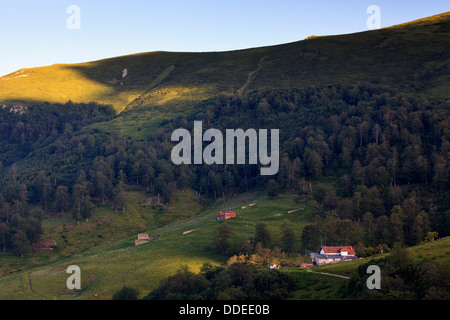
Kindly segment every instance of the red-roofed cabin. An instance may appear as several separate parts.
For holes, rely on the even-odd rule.
[[[225,220],[231,218],[236,217],[236,213],[229,210],[227,210],[224,212],[220,211],[222,212],[217,213],[217,220]]]
[[[356,254],[352,246],[331,246],[333,247],[322,246],[320,252],[320,254],[331,255],[350,256],[355,256]]]

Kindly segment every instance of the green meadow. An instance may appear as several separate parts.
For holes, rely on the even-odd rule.
[[[254,236],[256,222],[265,221],[273,235],[275,246],[280,239],[280,227],[285,220],[289,219],[298,239],[303,228],[310,219],[310,208],[307,201],[293,194],[284,194],[275,199],[269,198],[265,194],[249,193],[218,200],[214,203],[200,204],[198,199],[192,191],[179,191],[173,203],[158,205],[145,195],[145,191],[129,189],[126,212],[116,212],[107,206],[99,206],[94,216],[78,225],[71,219],[66,216],[48,218],[45,222],[44,241],[56,240],[57,250],[29,254],[22,258],[10,255],[0,255],[2,266],[0,281],[0,298],[15,299],[108,299],[124,285],[135,287],[144,295],[157,286],[160,280],[174,273],[185,264],[196,273],[206,261],[214,265],[224,265],[228,259],[215,252],[212,243],[215,227],[222,222],[216,220],[216,214],[221,209],[234,209],[238,217],[227,220],[235,232],[231,245],[236,246]],[[66,272],[67,267],[74,264],[81,268],[82,290],[69,290],[66,286],[66,279],[70,276]],[[150,236],[157,236],[157,239],[136,247],[134,241],[140,232],[145,232]],[[256,205],[242,209],[252,203]],[[298,262],[305,260],[299,257]],[[183,235],[186,230],[191,232]],[[287,212],[299,209],[293,213]]]
[[[107,205],[99,206],[92,218],[77,225],[70,216],[50,217],[45,220],[44,241],[56,240],[57,250],[29,254],[22,258],[16,255],[1,255],[0,299],[80,299],[84,300],[99,299],[110,299],[115,292],[125,285],[139,289],[142,297],[158,286],[160,281],[186,265],[192,272],[199,272],[202,265],[207,262],[217,266],[226,264],[227,259],[216,252],[212,244],[215,226],[224,222],[215,220],[217,212],[224,209],[231,209],[237,213],[237,217],[227,220],[234,232],[232,250],[253,237],[256,223],[261,221],[266,222],[273,236],[275,246],[280,245],[280,228],[285,219],[290,221],[296,235],[297,246],[303,227],[311,221],[311,209],[308,198],[302,198],[295,194],[282,194],[274,199],[260,192],[235,195],[209,203],[202,203],[192,190],[179,191],[171,204],[158,204],[142,190],[130,187],[127,190],[126,212],[117,212]],[[343,263],[302,269],[292,266],[280,269],[295,276],[297,286],[289,295],[288,299],[346,299],[345,290],[348,279],[327,275],[320,272],[350,277],[360,265],[383,257],[379,255]],[[448,266],[450,255],[450,237],[407,249],[415,261],[432,261]],[[67,275],[66,270],[69,265],[78,265],[81,270],[81,290],[69,290],[66,286]],[[136,247],[134,240],[141,231],[158,238]],[[308,257],[296,252],[291,259],[296,263],[307,261]]]
[[[96,124],[92,127],[138,139],[144,139],[148,134],[158,128],[162,121],[193,112],[195,105],[219,95],[241,95],[248,91],[266,88],[280,89],[310,86],[351,85],[363,84],[383,86],[430,97],[446,98],[450,81],[446,67],[450,57],[447,49],[450,45],[448,34],[450,13],[448,12],[401,25],[363,32],[333,36],[320,36],[286,44],[224,52],[191,53],[187,52],[153,52],[136,54],[77,64],[57,64],[45,67],[22,69],[0,78],[0,103],[26,106],[41,102],[65,103],[69,100],[86,103],[92,101],[103,104],[110,104],[121,116],[109,122]],[[128,71],[126,77],[121,77],[124,69]]]

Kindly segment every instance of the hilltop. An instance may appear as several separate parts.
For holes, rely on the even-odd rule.
[[[198,53],[162,51],[136,54],[77,64],[57,64],[45,67],[22,69],[0,78],[0,104],[28,106],[37,103],[65,103],[69,100],[76,103],[93,102],[112,105],[121,116],[106,124],[94,127],[139,139],[156,130],[164,120],[172,119],[181,114],[192,114],[199,103],[222,94],[235,94],[240,95],[262,88],[278,89],[311,86],[348,85],[364,84],[380,86],[386,88],[396,88],[421,96],[447,98],[450,83],[449,68],[450,54],[447,49],[450,45],[450,12],[399,25],[370,31],[334,36],[315,36],[301,41],[279,45],[224,52],[208,52]]]
[[[411,89],[423,94],[442,97],[446,95],[450,79],[449,74],[450,12],[400,25],[376,30],[336,36],[315,36],[305,40],[281,45],[225,52],[184,53],[172,52],[157,52],[143,53],[78,64],[57,64],[45,67],[22,69],[0,78],[0,102],[6,104],[19,104],[28,105],[41,102],[64,103],[70,100],[74,102],[112,104],[119,113],[139,107],[163,108],[167,111],[176,108],[185,109],[202,100],[227,92],[239,93],[264,87],[277,88],[299,87],[307,85],[322,85],[372,83]]]

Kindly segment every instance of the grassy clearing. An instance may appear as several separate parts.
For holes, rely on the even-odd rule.
[[[450,237],[444,237],[446,238],[439,239],[433,242],[428,242],[415,247],[409,248],[407,250],[411,258],[416,262],[421,262],[430,261],[434,263],[446,266],[450,265]]]
[[[305,270],[290,271],[295,276],[296,282],[296,288],[291,291],[287,299],[290,300],[326,300],[345,299],[346,288],[348,280],[340,278],[327,276],[310,272]]]
[[[290,294],[288,298],[292,300],[313,299],[323,300],[348,299],[346,295],[347,285],[348,280],[315,272],[321,272],[350,277],[356,271],[359,266],[370,262],[376,265],[377,259],[382,259],[389,257],[389,253],[383,255],[379,254],[371,257],[339,263],[320,266],[303,269],[294,269],[286,271],[295,275],[297,286]],[[407,248],[410,257],[414,263],[419,263],[429,261],[439,265],[448,266],[450,262],[450,237],[446,237],[435,241],[412,247]],[[308,272],[309,268],[313,272]]]
[[[411,247],[406,249],[410,257],[414,263],[419,263],[428,261],[442,265],[450,265],[450,237],[444,237],[446,238],[439,239],[433,242],[428,242],[417,246]],[[332,264],[320,266],[314,268],[315,271],[332,273],[340,275],[349,276],[361,265],[371,261],[376,263],[377,259],[381,259],[389,257],[389,253],[387,254],[380,254],[373,256],[356,260],[343,262],[343,263]]]
[[[280,245],[280,227],[284,220],[290,220],[298,240],[304,226],[309,223],[311,209],[306,201],[293,194],[285,194],[273,199],[262,193],[247,193],[201,206],[192,191],[180,192],[173,203],[166,206],[155,206],[144,192],[134,189],[127,189],[128,196],[127,213],[118,214],[106,206],[97,210],[94,218],[77,226],[72,221],[63,223],[63,234],[58,224],[64,220],[47,219],[46,224],[49,238],[66,236],[67,246],[56,252],[46,252],[28,255],[24,258],[12,255],[1,255],[2,271],[0,278],[0,299],[110,299],[113,293],[125,285],[138,288],[143,297],[158,285],[160,280],[174,273],[185,264],[194,272],[198,272],[203,263],[208,262],[214,265],[224,265],[227,259],[214,252],[212,242],[215,228],[220,222],[215,219],[218,210],[231,209],[236,211],[238,217],[227,220],[235,232],[234,245],[253,237],[256,222],[265,221],[273,234],[275,245]],[[294,300],[311,299],[345,299],[347,280],[291,267],[281,270],[292,274],[296,278],[297,286],[287,298]],[[448,266],[450,253],[450,237],[407,249],[414,261],[431,261]],[[312,268],[313,271],[349,276],[362,264],[389,255],[385,254],[358,260]],[[71,291],[66,288],[66,268],[74,263],[82,269],[82,290]],[[158,239],[137,247],[133,245],[137,232],[146,232],[151,236],[157,235]],[[93,220],[98,222],[98,230],[91,231]],[[297,262],[304,261],[306,257],[292,257]],[[286,212],[300,208],[304,209],[290,214]],[[183,235],[189,229],[193,232]],[[251,202],[256,205],[248,207]],[[99,234],[106,235],[99,238]]]
[[[287,194],[272,200],[263,194],[253,193],[230,198],[224,204],[222,199],[202,207],[196,202],[195,195],[188,191],[179,193],[175,201],[166,206],[154,205],[144,192],[128,189],[127,213],[119,214],[107,207],[99,208],[92,219],[77,226],[73,221],[60,224],[66,218],[51,218],[46,223],[46,239],[64,239],[59,251],[28,255],[24,258],[13,256],[0,256],[2,265],[6,265],[0,278],[0,298],[15,299],[109,299],[113,293],[125,285],[137,287],[143,296],[157,286],[160,280],[175,273],[181,266],[188,265],[191,270],[198,272],[203,263],[208,262],[214,265],[224,264],[226,259],[215,252],[211,245],[215,228],[219,222],[215,219],[217,211],[224,208],[232,209],[237,212],[237,217],[226,221],[235,229],[234,243],[247,240],[253,236],[256,223],[265,220],[274,236],[275,242],[279,242],[280,234],[279,229],[285,218],[291,221],[297,237],[308,222],[310,209],[307,203],[299,203],[295,194]],[[66,288],[66,280],[69,275],[64,272],[70,264],[77,264],[82,269],[82,290],[71,291]],[[157,235],[158,239],[137,247],[133,246],[137,232],[146,232],[151,236]],[[300,207],[304,209],[291,214],[286,212]],[[257,205],[244,209],[240,208],[251,203]],[[189,234],[183,235],[187,230],[195,230]]]

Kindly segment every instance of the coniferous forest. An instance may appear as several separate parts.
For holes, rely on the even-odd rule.
[[[112,202],[118,209],[124,205],[124,184],[140,185],[167,203],[176,189],[193,188],[201,196],[214,199],[223,195],[252,190],[265,190],[274,195],[287,190],[312,195],[314,206],[314,222],[305,227],[300,239],[304,249],[317,248],[322,241],[331,245],[344,243],[358,247],[360,255],[369,255],[380,246],[392,247],[396,243],[412,246],[420,243],[427,237],[450,236],[450,203],[448,197],[450,165],[450,119],[448,102],[420,97],[400,91],[361,85],[345,86],[310,87],[301,89],[261,89],[245,95],[224,94],[200,104],[194,114],[166,121],[160,129],[142,141],[129,140],[97,129],[89,124],[110,120],[116,116],[112,107],[95,104],[42,104],[24,109],[10,106],[0,108],[1,150],[0,242],[3,250],[23,254],[40,238],[42,216],[50,211],[71,214],[75,222],[90,218],[96,203]],[[278,128],[280,132],[280,169],[276,176],[260,176],[258,165],[174,165],[170,160],[170,153],[174,143],[169,140],[175,128],[192,129],[194,120],[202,121],[204,129],[249,128]],[[331,188],[322,182],[328,178],[337,180],[338,188]]]

